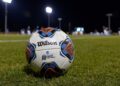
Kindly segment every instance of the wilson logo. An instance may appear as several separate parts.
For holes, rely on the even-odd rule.
[[[38,46],[42,46],[51,45],[57,45],[57,42],[52,42],[44,41],[40,41],[42,42],[37,42]]]

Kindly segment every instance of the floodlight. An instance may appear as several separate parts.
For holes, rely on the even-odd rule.
[[[1,0],[6,3],[11,3],[13,1],[11,0]]]
[[[46,9],[45,9],[47,13],[50,13],[48,14],[52,13],[52,8],[50,7],[46,7]]]

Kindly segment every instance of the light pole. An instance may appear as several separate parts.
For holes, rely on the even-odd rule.
[[[48,15],[48,28],[50,25],[50,15],[52,12],[52,8],[48,6],[45,8],[45,10]]]
[[[59,24],[59,29],[61,29],[61,24],[62,18],[58,18]]]
[[[12,0],[2,0],[5,4],[5,27],[4,25],[5,33],[9,32],[8,31],[7,24],[7,12],[8,14],[7,4],[12,2]]]
[[[71,32],[71,22],[68,23],[69,35]]]
[[[108,29],[111,30],[111,19],[112,13],[109,13],[105,15],[108,17]]]

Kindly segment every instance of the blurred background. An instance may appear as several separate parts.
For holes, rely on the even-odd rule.
[[[7,3],[7,27],[7,31],[12,32],[19,32],[24,29],[25,31],[29,28],[32,32],[33,31],[37,28],[40,28],[42,23],[43,22],[47,23],[49,22],[51,27],[59,28],[65,31],[66,32],[76,34],[72,32],[74,32],[78,31],[78,32],[82,30],[80,29],[77,30],[77,28],[82,28],[84,29],[84,33],[88,33],[93,34],[93,33],[98,34],[102,34],[105,32],[104,30],[108,31],[110,33],[118,33],[120,29],[119,30],[120,24],[120,10],[118,1],[112,0],[99,0],[95,1],[95,0],[90,1],[86,0],[79,0],[81,1],[75,0],[77,1],[71,0],[28,0],[12,0],[11,3]],[[6,3],[3,1],[5,0],[0,0],[0,32],[4,32],[5,30],[5,5]],[[52,8],[52,12],[51,13],[47,13],[44,9],[48,6]]]

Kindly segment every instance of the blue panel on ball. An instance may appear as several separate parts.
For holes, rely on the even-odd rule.
[[[35,44],[31,44],[29,43],[26,50],[26,56],[29,64],[31,61],[32,60],[36,58],[35,50],[35,46],[36,48]]]
[[[57,29],[49,28],[43,28],[37,32],[39,33],[40,37],[44,38],[45,37],[50,37],[54,36],[54,34],[56,30]]]
[[[48,37],[52,35],[52,32],[49,32],[47,33]]]
[[[62,44],[61,47],[63,50],[66,46],[66,44]]]
[[[66,38],[66,40],[61,43],[61,52],[59,52],[63,54],[59,54],[63,56],[64,55],[70,59],[68,60],[73,60],[74,58],[73,54],[74,54],[73,46],[72,42],[70,38]]]
[[[41,35],[44,37],[46,36],[46,35],[43,31]]]

